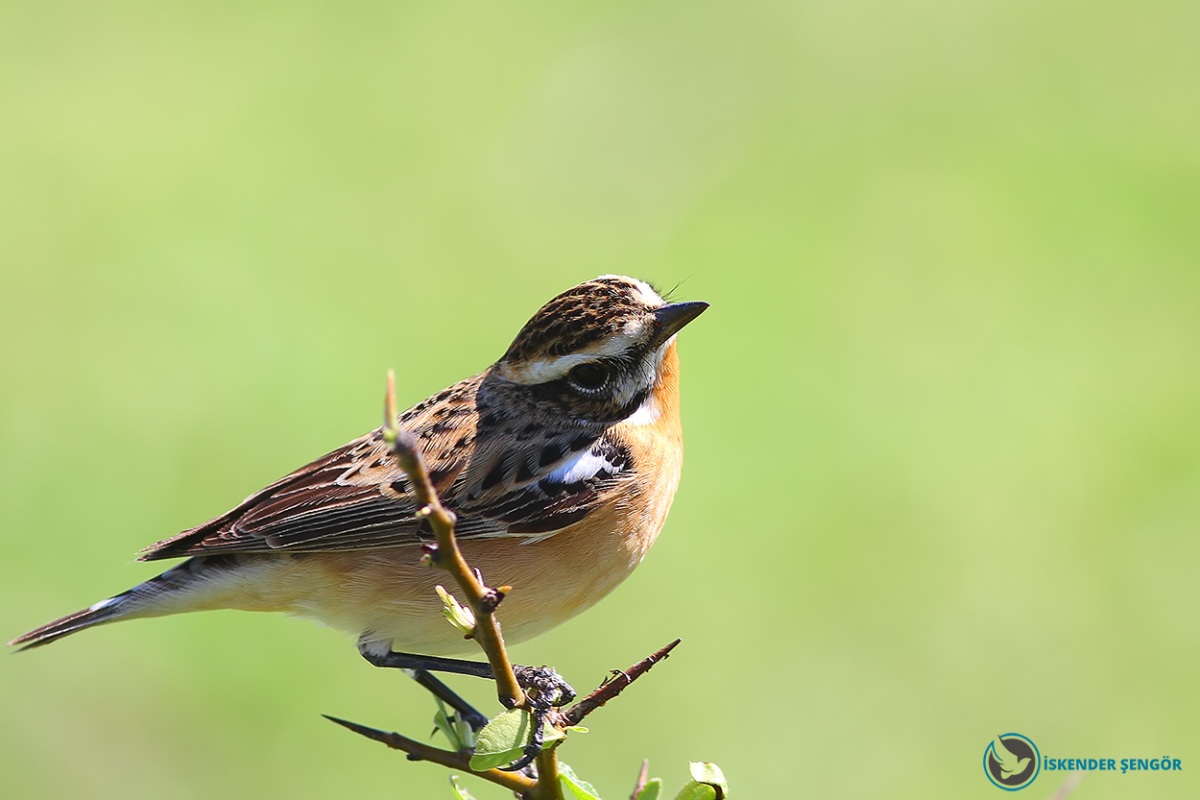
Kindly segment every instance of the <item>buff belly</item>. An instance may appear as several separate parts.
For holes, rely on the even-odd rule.
[[[206,588],[193,594],[183,609],[161,608],[160,613],[208,608],[230,608],[259,611],[282,611],[310,618],[379,643],[389,642],[396,651],[451,655],[470,652],[476,647],[444,619],[434,586],[440,583],[454,594],[460,594],[447,572],[419,564],[420,551],[413,546],[339,553],[243,556],[234,568],[212,576]],[[489,585],[514,587],[498,611],[506,640],[512,644],[543,633],[597,603],[633,571],[660,530],[666,509],[654,519],[630,519],[624,502],[598,512],[545,540],[528,543],[516,538],[465,541],[460,545],[469,564],[480,570]]]

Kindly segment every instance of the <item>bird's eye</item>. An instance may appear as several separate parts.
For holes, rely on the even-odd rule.
[[[610,371],[608,367],[602,364],[593,362],[586,362],[573,367],[568,374],[568,380],[576,387],[584,391],[593,392],[602,388],[609,379]]]

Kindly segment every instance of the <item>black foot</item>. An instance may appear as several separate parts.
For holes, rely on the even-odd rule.
[[[520,685],[529,699],[532,727],[530,739],[523,749],[522,757],[512,764],[498,768],[502,771],[513,772],[527,770],[544,747],[544,727],[549,710],[567,704],[575,698],[576,692],[567,682],[552,669],[547,667],[531,667],[516,665],[514,671]]]
[[[522,751],[522,757],[509,765],[496,768],[503,772],[525,772],[531,777],[536,777],[527,772],[542,750],[544,743],[544,734],[545,710],[535,708],[531,712],[533,726],[529,742],[524,747]]]
[[[567,682],[552,669],[547,667],[530,667],[517,665],[513,668],[519,683],[529,699],[532,728],[529,742],[523,748],[522,757],[512,764],[498,769],[508,772],[522,771],[528,768],[542,750],[544,745],[544,729],[548,713],[553,708],[567,704],[575,698],[576,692]]]

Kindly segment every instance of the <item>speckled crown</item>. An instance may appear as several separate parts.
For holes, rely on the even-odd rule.
[[[524,325],[504,355],[502,360],[511,362],[580,352],[628,328],[631,322],[638,326],[651,324],[654,310],[664,305],[663,299],[648,283],[625,276],[605,275],[578,285],[551,299]]]

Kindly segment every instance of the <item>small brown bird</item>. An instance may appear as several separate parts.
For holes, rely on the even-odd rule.
[[[648,283],[610,274],[576,286],[549,301],[526,324],[497,363],[400,414],[398,424],[416,434],[437,491],[458,517],[457,532],[465,558],[493,584],[514,586],[502,609],[506,638],[515,642],[544,632],[596,603],[633,571],[662,528],[678,484],[682,459],[676,333],[708,307],[704,302],[666,303]],[[209,609],[281,611],[312,618],[359,635],[359,650],[372,661],[393,651],[449,655],[470,646],[444,619],[435,586],[441,576],[419,563],[419,545],[433,536],[417,514],[407,481],[378,428],[260,490],[227,513],[145,549],[140,560],[188,557],[186,561],[123,593],[24,634],[9,643],[29,649],[102,623]]]

